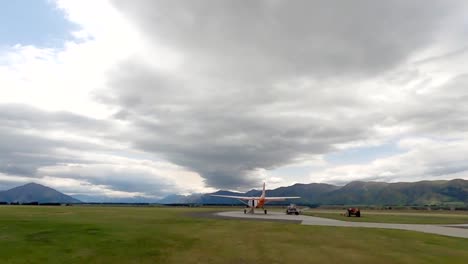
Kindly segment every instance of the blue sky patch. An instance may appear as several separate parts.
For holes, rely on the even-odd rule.
[[[19,0],[7,1],[0,1],[0,46],[12,46],[16,44],[27,45],[32,45],[40,47],[62,47],[65,40],[73,38],[70,32],[80,28],[66,19],[64,13],[60,10],[56,8],[54,3],[49,0]]]
[[[325,156],[325,160],[330,163],[337,165],[352,164],[363,164],[368,163],[376,159],[392,156],[398,154],[406,152],[399,148],[396,144],[392,142],[377,146],[367,147],[353,148],[329,154]]]

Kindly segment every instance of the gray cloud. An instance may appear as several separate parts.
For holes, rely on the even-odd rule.
[[[409,132],[413,134],[424,135],[434,135],[442,137],[450,136],[455,137],[465,136],[468,129],[468,106],[466,103],[468,99],[468,73],[456,76],[442,85],[433,88],[420,94],[415,93],[411,95],[411,100],[400,102],[397,106],[393,105],[387,106],[393,108],[385,110],[389,119],[394,120],[387,125],[393,124],[404,125],[411,127]]]
[[[370,104],[353,82],[387,71],[402,63],[416,51],[426,47],[439,31],[439,27],[455,7],[438,0],[431,3],[400,1],[381,2],[369,1],[348,2],[322,1],[300,1],[292,3],[277,1],[189,1],[185,2],[143,1],[130,4],[124,1],[117,1],[117,7],[134,22],[153,43],[170,47],[182,54],[183,64],[177,73],[159,72],[135,58],[117,66],[109,81],[112,89],[100,97],[101,101],[122,108],[115,116],[131,122],[135,131],[131,136],[135,146],[149,152],[158,153],[171,161],[199,172],[210,186],[226,188],[242,188],[258,182],[257,169],[270,169],[318,154],[324,154],[333,149],[336,144],[368,139],[376,135],[372,126],[389,114],[381,111],[369,111]]]
[[[47,139],[40,136],[27,135],[17,131],[13,131],[4,129],[0,129],[0,172],[8,174],[35,177],[37,168],[42,166],[54,164],[62,162],[74,162],[76,159],[60,156],[55,153],[54,149],[66,146],[67,143],[56,140]]]
[[[23,104],[0,104],[0,119],[2,127],[9,126],[25,129],[31,128],[38,129],[46,128],[47,129],[62,129],[67,130],[71,129],[85,132],[89,127],[92,132],[109,129],[109,123],[105,121],[88,118],[83,116],[64,111],[50,112],[45,111]]]
[[[82,150],[89,150],[94,151],[103,149],[102,146],[87,142],[78,141],[68,138],[60,138],[47,136],[48,132],[59,131],[84,135],[101,135],[106,131],[111,128],[108,122],[95,120],[67,112],[47,112],[26,105],[12,104],[0,104],[0,172],[13,175],[18,175],[32,177],[37,177],[36,173],[38,168],[59,163],[90,162],[74,156],[56,152],[59,149]]]
[[[373,134],[372,130],[363,125],[356,125],[356,120],[347,116],[347,107],[363,108],[365,103],[350,92],[342,96],[332,96],[327,89],[318,85],[303,85],[293,88],[288,84],[284,86],[272,84],[268,87],[256,89],[253,84],[245,87],[235,85],[236,81],[218,86],[214,83],[199,84],[196,80],[183,80],[169,77],[163,78],[134,62],[128,72],[124,66],[113,76],[122,76],[112,80],[113,93],[111,98],[106,96],[103,101],[120,106],[123,110],[115,116],[131,122],[133,132],[127,137],[138,148],[149,152],[158,153],[173,162],[197,171],[205,178],[208,185],[225,188],[240,188],[258,184],[259,179],[255,174],[255,170],[260,168],[271,169],[311,155],[324,153],[332,149],[334,144],[365,138]],[[376,118],[371,112],[360,116],[360,122],[367,122]]]
[[[379,2],[367,0],[350,2],[342,1],[296,1],[292,2],[276,1],[154,1],[149,0],[132,3],[125,1],[115,1],[122,12],[127,15],[151,38],[157,42],[182,51],[187,63],[197,67],[197,71],[207,71],[221,75],[260,80],[267,76],[270,80],[274,74],[299,76],[306,75],[333,77],[354,74],[374,74],[388,69],[403,61],[416,50],[427,46],[434,38],[446,18],[453,13],[461,2],[429,1],[391,1]]]
[[[42,183],[53,183],[53,179],[66,184],[57,186],[73,192],[67,185],[67,181],[74,185],[75,192],[95,194],[100,191],[106,193],[119,192],[134,193],[159,197],[163,195],[180,191],[180,187],[164,173],[171,173],[192,181],[194,177],[188,177],[180,174],[186,173],[182,169],[166,163],[159,164],[142,158],[131,159],[132,150],[128,149],[124,151],[113,146],[114,141],[124,142],[114,125],[113,121],[99,120],[66,112],[49,112],[28,106],[16,104],[0,104],[0,176],[7,175],[7,177],[0,177],[0,186],[7,188],[30,181],[38,181]],[[182,190],[190,190],[190,186]]]

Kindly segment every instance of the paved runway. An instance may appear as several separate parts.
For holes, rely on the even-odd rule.
[[[303,225],[335,226],[344,227],[355,227],[374,228],[395,229],[415,231],[462,238],[468,238],[468,224],[452,225],[443,225],[409,224],[372,223],[366,222],[350,222],[330,219],[310,216],[302,215],[287,215],[284,213],[274,212],[270,212],[266,215],[262,213],[250,214],[245,214],[241,211],[232,211],[228,212],[220,212],[215,214],[225,217],[242,218],[248,218],[270,220],[274,219],[279,220],[300,220]]]

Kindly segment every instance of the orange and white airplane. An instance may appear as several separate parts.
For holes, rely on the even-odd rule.
[[[263,183],[263,188],[262,193],[260,197],[245,197],[241,196],[219,195],[212,195],[210,196],[229,198],[237,199],[243,203],[246,204],[249,209],[248,212],[253,214],[255,208],[261,208],[263,209],[265,214],[267,214],[267,210],[263,207],[267,202],[278,201],[283,201],[287,199],[296,199],[301,198],[296,196],[290,197],[266,197],[265,192],[265,183]],[[247,213],[247,210],[244,210],[244,213]]]

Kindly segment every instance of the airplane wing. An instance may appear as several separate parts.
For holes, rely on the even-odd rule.
[[[247,197],[237,196],[221,195],[211,195],[209,196],[219,197],[230,198],[242,200],[260,200],[260,197]]]
[[[265,197],[265,201],[283,201],[287,199],[297,199],[301,198],[296,196],[294,197]]]
[[[211,196],[220,197],[237,199],[242,200],[259,200],[262,198],[260,197],[246,197],[238,196],[220,195],[209,195]],[[265,197],[265,201],[283,201],[287,199],[297,199],[301,197]]]

